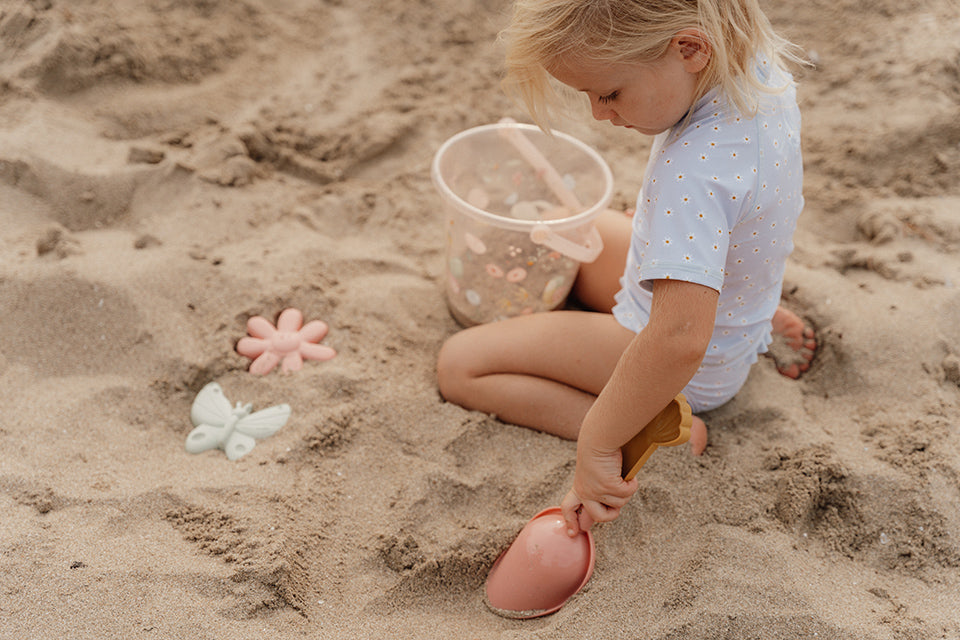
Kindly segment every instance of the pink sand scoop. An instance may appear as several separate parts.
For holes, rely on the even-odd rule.
[[[595,561],[595,548],[592,534],[587,530],[575,537],[570,537],[566,532],[566,525],[559,507],[550,507],[540,512],[528,522],[511,545],[497,560],[491,569],[486,585],[486,602],[497,615],[514,618],[530,618],[549,614],[558,610],[587,583],[593,572]]]
[[[586,585],[593,573],[596,553],[594,539],[589,530],[592,523],[586,514],[581,514],[581,533],[574,537],[569,536],[559,507],[550,507],[540,512],[527,523],[510,546],[501,554],[492,567],[486,583],[486,603],[493,612],[504,617],[523,619],[547,615],[555,612]],[[633,438],[622,447],[622,474],[625,480],[632,479],[657,447],[681,445],[689,440],[692,415],[684,396],[680,394]]]

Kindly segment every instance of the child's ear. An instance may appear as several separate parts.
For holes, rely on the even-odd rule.
[[[675,35],[671,44],[677,47],[682,57],[687,73],[698,73],[706,67],[712,52],[710,44],[704,33],[697,29],[684,29]]]

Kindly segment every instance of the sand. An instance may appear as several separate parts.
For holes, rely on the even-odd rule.
[[[443,403],[436,390],[434,360],[444,338],[458,330],[444,303],[444,212],[429,176],[430,159],[443,140],[468,127],[526,115],[500,93],[497,82],[507,1],[306,0],[3,0],[0,14],[0,638],[578,638],[803,638],[911,640],[960,637],[960,15],[953,0],[766,2],[772,22],[818,62],[798,75],[804,120],[807,202],[786,276],[785,303],[815,325],[822,345],[811,370],[797,382],[784,378],[765,357],[735,400],[706,416],[711,442],[701,459],[680,448],[659,450],[641,472],[641,487],[618,521],[596,527],[597,569],[588,587],[559,612],[538,620],[516,621],[493,616],[483,604],[483,582],[492,563],[534,513],[561,500],[573,476],[574,444]],[[235,463],[216,450],[193,456],[184,450],[193,398],[215,380],[232,402],[292,406],[290,422]],[[287,306],[330,325],[323,342],[339,354],[289,375],[253,376],[234,347],[254,314],[274,319]],[[650,140],[575,116],[557,125],[596,148],[615,170],[617,207],[632,202]]]

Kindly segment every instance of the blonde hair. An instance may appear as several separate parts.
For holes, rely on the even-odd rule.
[[[511,23],[500,35],[506,46],[504,89],[524,104],[535,122],[546,129],[552,109],[560,101],[548,71],[559,59],[571,56],[596,62],[619,63],[651,63],[662,57],[673,39],[680,31],[691,28],[700,30],[710,47],[710,57],[705,68],[700,72],[695,102],[715,86],[720,89],[741,113],[748,116],[756,115],[763,94],[780,91],[790,85],[785,75],[783,87],[768,88],[756,75],[755,67],[760,59],[777,68],[784,68],[787,62],[806,64],[796,46],[776,34],[756,0],[515,0]]]

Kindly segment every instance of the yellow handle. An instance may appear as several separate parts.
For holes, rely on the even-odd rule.
[[[689,440],[692,421],[692,412],[683,394],[679,394],[635,436],[622,447],[622,477],[629,481],[635,476],[658,446],[675,446],[683,444]]]

